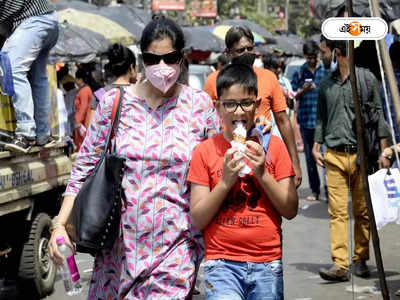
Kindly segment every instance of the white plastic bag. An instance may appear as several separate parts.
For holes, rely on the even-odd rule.
[[[368,176],[368,180],[370,191],[372,204],[373,206],[376,224],[378,229],[381,229],[385,224],[396,222],[394,223],[400,224],[400,173],[398,169],[382,169],[373,174]]]

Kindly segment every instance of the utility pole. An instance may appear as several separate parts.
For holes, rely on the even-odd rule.
[[[365,151],[363,139],[364,135],[364,129],[362,123],[362,119],[360,103],[358,96],[357,82],[355,70],[354,41],[350,40],[348,44],[349,48],[349,56],[350,78],[352,89],[356,123],[357,138],[359,147],[360,161],[360,170],[362,178],[363,191],[368,212],[372,240],[378,272],[378,274],[381,291],[382,296],[384,300],[390,300],[384,269],[380,247],[379,236],[377,230],[375,219],[368,182],[367,169],[368,163]],[[346,6],[349,17],[353,17],[353,5],[352,0],[347,0]]]

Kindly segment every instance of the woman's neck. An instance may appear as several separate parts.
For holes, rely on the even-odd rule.
[[[118,85],[129,85],[130,83],[130,75],[121,75],[123,76],[119,76],[113,83],[113,84]]]

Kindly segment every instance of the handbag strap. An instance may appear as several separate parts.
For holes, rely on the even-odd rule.
[[[114,99],[113,103],[113,107],[111,115],[111,123],[110,130],[108,133],[106,141],[106,146],[103,152],[104,155],[107,151],[108,151],[112,137],[114,137],[115,133],[118,129],[119,120],[122,101],[125,90],[120,86],[117,91],[116,96]],[[115,142],[112,150],[114,153],[115,149]]]
[[[118,107],[119,101],[120,103],[121,88],[119,88],[116,90],[116,94],[113,103],[113,107],[111,115],[111,124],[112,124],[115,118],[115,117]],[[114,131],[112,131],[111,136],[111,140],[114,136]]]

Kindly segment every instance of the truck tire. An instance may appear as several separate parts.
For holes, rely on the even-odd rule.
[[[52,222],[49,216],[44,213],[39,213],[35,218],[31,226],[28,240],[24,245],[21,257],[19,271],[19,277],[26,292],[34,292],[36,297],[42,298],[48,295],[53,291],[56,273],[56,267],[49,257],[48,244],[50,237],[50,230]]]

